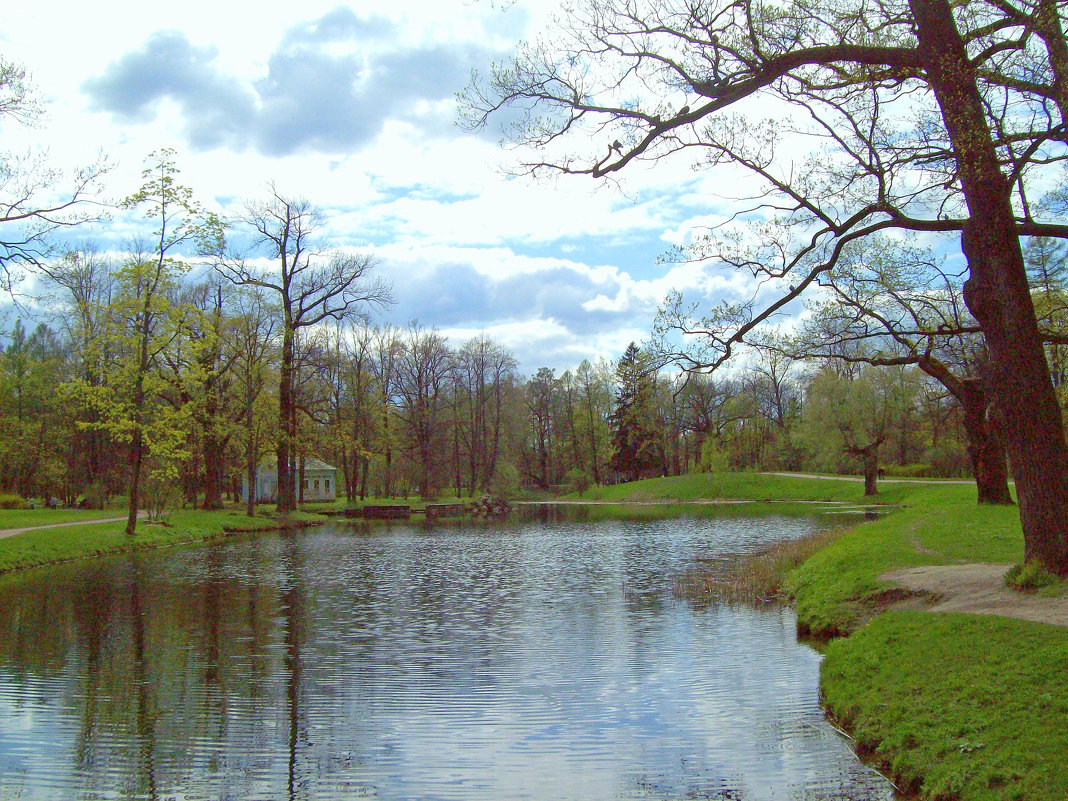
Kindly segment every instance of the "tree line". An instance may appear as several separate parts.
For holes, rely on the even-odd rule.
[[[405,328],[374,322],[375,313],[392,303],[391,289],[373,278],[374,259],[368,254],[325,248],[317,236],[324,221],[312,203],[274,190],[227,221],[208,213],[181,182],[172,151],[150,155],[140,188],[123,202],[154,230],[124,254],[105,255],[88,246],[38,264],[55,318],[29,332],[16,320],[0,358],[0,443],[8,469],[0,478],[2,490],[100,506],[115,493],[129,496],[131,534],[142,506],[157,514],[180,503],[212,509],[256,486],[256,471],[269,459],[277,466],[279,509],[289,511],[304,499],[303,463],[312,457],[336,464],[344,496],[512,494],[527,487],[550,491],[701,470],[804,470],[863,473],[870,494],[882,469],[918,475],[976,476],[981,501],[1011,503],[1002,417],[987,388],[985,338],[964,304],[962,281],[929,252],[888,241],[849,250],[821,282],[825,291],[789,334],[768,325],[754,332],[732,371],[677,370],[679,355],[664,338],[663,318],[672,314],[669,298],[646,345],[631,344],[617,361],[585,362],[560,374],[545,366],[525,380],[511,351],[485,334],[453,346],[440,332],[414,322]],[[1067,371],[1063,329],[1068,259],[1057,240],[1035,239],[1027,252],[1032,297],[1039,312],[1049,366],[1063,400]],[[254,491],[246,495],[248,515],[256,514]]]

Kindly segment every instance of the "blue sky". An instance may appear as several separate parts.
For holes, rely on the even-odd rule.
[[[514,351],[527,375],[541,366],[569,369],[585,358],[617,358],[629,342],[647,336],[658,304],[672,287],[715,300],[753,292],[739,276],[717,274],[712,266],[657,264],[657,256],[726,209],[708,175],[695,174],[680,162],[634,171],[619,189],[579,177],[543,183],[505,174],[517,155],[499,147],[495,130],[467,133],[456,126],[455,94],[467,85],[471,71],[505,58],[520,39],[535,37],[555,10],[553,1],[509,4],[487,0],[394,3],[261,2],[254,5],[199,1],[171,4],[61,2],[7,7],[0,28],[0,54],[27,65],[49,110],[43,127],[26,131],[6,121],[0,131],[7,149],[43,144],[58,167],[87,163],[101,150],[118,165],[109,177],[108,194],[117,199],[135,190],[145,155],[165,145],[175,149],[184,180],[205,204],[224,214],[265,195],[270,180],[284,193],[305,196],[327,211],[326,239],[338,246],[368,249],[378,257],[380,275],[392,282],[398,301],[387,319],[436,326],[456,344],[484,330]],[[134,221],[118,217],[111,226],[83,234],[119,252],[136,232]]]

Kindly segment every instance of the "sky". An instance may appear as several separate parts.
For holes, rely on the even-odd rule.
[[[563,372],[585,359],[618,358],[629,342],[647,339],[656,309],[671,288],[713,302],[752,295],[744,279],[705,265],[662,264],[657,258],[727,211],[711,177],[678,162],[633,170],[618,187],[579,177],[540,181],[508,174],[520,156],[500,145],[498,129],[468,132],[457,126],[456,94],[467,86],[472,72],[508,57],[520,40],[536,38],[557,11],[553,0],[406,0],[399,3],[265,0],[252,4],[197,0],[172,4],[61,1],[8,4],[0,21],[0,55],[26,65],[47,108],[46,120],[35,130],[0,123],[1,148],[45,147],[53,166],[69,169],[105,154],[115,165],[106,183],[109,196],[120,199],[137,189],[145,156],[162,147],[174,148],[183,181],[206,206],[225,215],[239,212],[242,204],[264,198],[270,181],[284,194],[305,197],[325,212],[324,238],[330,245],[361,249],[377,258],[377,274],[392,284],[397,303],[378,318],[402,326],[414,322],[439,329],[456,346],[483,331],[511,349],[528,376],[544,365]],[[137,232],[137,221],[118,214],[110,225],[78,235],[120,252]]]

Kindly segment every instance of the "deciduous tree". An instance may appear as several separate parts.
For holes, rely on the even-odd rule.
[[[480,125],[505,105],[520,111],[509,131],[513,139],[537,150],[526,170],[612,177],[633,163],[690,150],[704,166],[741,168],[759,180],[754,229],[742,244],[716,236],[693,256],[710,256],[782,284],[772,302],[744,302],[702,315],[679,296],[671,299],[659,329],[697,338],[701,349],[679,351],[679,360],[701,370],[723,364],[753,329],[798,297],[832,266],[848,242],[891,228],[958,236],[969,271],[964,298],[987,338],[991,387],[1004,407],[1008,447],[1017,483],[1026,556],[1061,574],[1068,574],[1068,450],[1025,275],[1020,235],[1068,235],[1068,226],[1036,217],[1031,178],[1064,158],[1068,73],[1061,6],[1048,0],[999,0],[951,5],[950,0],[911,0],[906,4],[804,0],[788,3],[591,0],[574,4],[549,38],[520,48],[516,58],[472,85],[465,98],[470,123]],[[802,144],[812,142],[809,158],[797,159],[783,143]]]
[[[296,508],[296,484],[292,469],[297,438],[297,422],[295,345],[298,333],[328,319],[341,320],[364,317],[376,308],[392,301],[391,292],[383,282],[370,278],[375,261],[369,254],[324,250],[317,237],[322,221],[320,211],[305,199],[285,196],[272,186],[266,201],[248,203],[245,212],[234,224],[240,233],[251,240],[251,250],[242,257],[226,255],[216,261],[219,271],[234,284],[257,287],[275,294],[281,315],[281,342],[279,376],[279,438],[277,447],[278,511],[284,515]],[[263,264],[256,260],[257,255],[265,257],[270,263]]]

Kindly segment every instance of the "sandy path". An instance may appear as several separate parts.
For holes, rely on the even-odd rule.
[[[903,569],[884,574],[879,578],[897,586],[916,592],[931,593],[934,602],[925,608],[933,612],[957,612],[1001,615],[1057,625],[1068,626],[1068,597],[1043,597],[1008,589],[1002,581],[1011,564],[975,564],[932,566]]]
[[[27,532],[46,529],[103,523],[123,522],[127,520],[127,515],[122,517],[80,520],[67,522],[30,527],[7,529],[0,529],[0,539],[6,538]],[[140,511],[137,516],[141,519],[147,513]]]
[[[968,479],[927,479],[905,478],[887,478],[879,477],[877,483],[939,484],[960,485],[975,484],[974,480]],[[796,477],[820,480],[856,482],[863,482],[863,477],[853,476],[831,476],[805,473],[785,472],[770,472],[766,471],[758,474],[791,477]]]

